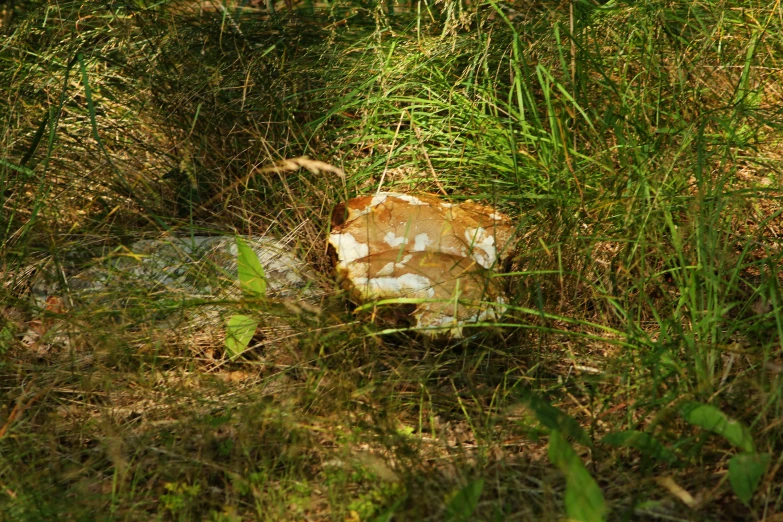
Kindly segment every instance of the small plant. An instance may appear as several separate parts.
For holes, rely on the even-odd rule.
[[[447,505],[446,514],[446,520],[449,522],[466,522],[470,520],[476,509],[484,487],[484,479],[478,479],[470,482],[465,486],[455,492]]]
[[[713,406],[694,402],[686,402],[680,406],[680,415],[691,424],[721,436],[732,445],[738,448],[742,452],[733,456],[729,462],[728,467],[729,481],[734,491],[743,503],[748,504],[752,498],[771,461],[771,456],[766,453],[760,453],[756,451],[753,439],[747,427],[740,422],[727,416],[721,411]]]
[[[165,484],[165,488],[168,492],[161,495],[160,500],[163,508],[170,513],[173,518],[180,520],[188,520],[190,510],[201,491],[201,486],[197,483],[191,484],[175,482]]]
[[[592,446],[590,439],[575,419],[554,407],[536,394],[528,391],[524,393],[525,398],[524,403],[533,413],[537,419],[549,432],[549,441],[548,454],[550,461],[566,476],[565,509],[570,519],[581,522],[603,522],[608,512],[602,491],[566,438],[569,437],[588,447]]]
[[[256,300],[262,300],[266,295],[266,280],[264,270],[254,250],[247,245],[238,235],[236,239],[238,273],[240,288],[246,297]],[[226,327],[226,336],[225,345],[229,359],[235,360],[245,352],[259,324],[258,319],[242,314],[236,314],[228,319]]]
[[[720,436],[741,451],[728,460],[728,478],[734,492],[744,504],[748,504],[751,500],[771,462],[771,456],[767,453],[761,453],[756,451],[752,435],[747,427],[740,422],[731,418],[714,406],[690,401],[680,404],[679,410],[681,417],[690,424]],[[647,457],[670,465],[679,462],[674,453],[663,445],[651,434],[635,430],[608,433],[600,442],[612,446],[634,448]]]

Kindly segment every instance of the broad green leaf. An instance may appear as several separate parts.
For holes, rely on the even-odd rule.
[[[557,430],[569,437],[584,445],[588,446],[592,445],[588,435],[582,428],[575,419],[556,408],[536,394],[526,390],[524,403],[534,414],[540,423],[551,430]]]
[[[747,427],[738,421],[727,416],[718,409],[712,406],[694,402],[686,402],[681,406],[680,411],[683,418],[690,423],[697,426],[722,436],[733,445],[746,452],[752,453],[755,451],[752,437]]]
[[[643,454],[655,459],[670,463],[674,461],[675,458],[672,452],[651,435],[645,432],[634,430],[628,430],[626,431],[610,433],[601,439],[601,443],[619,447],[633,448],[639,451]]]
[[[607,510],[603,494],[596,482],[590,474],[579,457],[568,442],[557,429],[551,429],[548,453],[551,462],[563,472],[566,477],[565,505],[568,517],[573,520],[583,522],[601,522],[605,520]]]
[[[483,478],[471,482],[461,489],[455,494],[447,506],[447,520],[450,522],[460,522],[470,520],[476,508],[484,486]]]
[[[770,463],[770,455],[765,453],[741,453],[736,455],[729,461],[728,470],[729,480],[735,493],[743,503],[748,504],[757,488],[761,479],[765,474]]]
[[[236,241],[238,253],[238,274],[241,288],[243,292],[257,298],[265,297],[267,285],[264,270],[254,250],[240,237],[236,237]]]
[[[247,348],[250,341],[255,333],[258,324],[257,320],[245,315],[236,314],[232,316],[227,323],[225,344],[229,358],[233,360],[240,356]]]

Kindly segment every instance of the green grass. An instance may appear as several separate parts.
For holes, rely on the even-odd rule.
[[[667,2],[486,3],[399,6],[338,3],[299,6],[293,14],[278,6],[276,16],[184,2],[106,4],[93,2],[21,3],[0,44],[2,325],[0,339],[0,520],[97,519],[147,520],[557,520],[574,515],[572,482],[589,490],[560,434],[564,434],[605,497],[609,520],[763,520],[783,511],[781,413],[783,408],[781,267],[781,19],[777,5],[728,0]],[[469,338],[445,345],[405,333],[379,335],[384,326],[357,320],[330,278],[325,242],[332,207],[347,198],[379,188],[427,192],[496,204],[517,222],[517,239],[504,280],[513,301],[502,325],[468,330]],[[140,237],[198,232],[291,235],[295,250],[320,273],[325,296],[318,309],[264,324],[266,337],[239,361],[223,359],[221,331],[198,335],[182,328],[160,329],[142,319],[165,304],[152,295],[115,296],[122,308],[87,302],[60,313],[39,309],[30,297],[43,273],[66,279]],[[739,500],[727,474],[734,455],[751,451],[772,456],[748,505]],[[345,168],[346,180],[327,173],[254,173],[278,160],[305,155]],[[691,402],[711,405],[749,428],[749,439],[691,416]],[[643,433],[624,446],[624,435],[604,436],[630,430]],[[24,336],[33,327],[44,333],[37,343]]]

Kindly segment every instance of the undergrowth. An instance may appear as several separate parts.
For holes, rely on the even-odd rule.
[[[626,520],[778,520],[783,511],[781,413],[783,407],[781,265],[781,7],[756,1],[610,2],[565,3],[280,3],[272,14],[260,2],[19,2],[0,28],[0,93],[3,309],[0,344],[0,519],[326,520],[558,520],[563,518]],[[330,212],[337,202],[381,189],[430,193],[494,204],[515,219],[517,239],[502,279],[513,301],[501,323],[472,329],[466,339],[445,344],[406,334],[385,335],[364,317],[355,317],[332,281],[325,246]],[[139,238],[218,233],[277,236],[319,273],[319,304],[277,303],[294,317],[271,321],[243,358],[228,360],[219,331],[198,339],[175,323],[165,333],[137,319],[162,305],[155,293],[126,296],[58,308],[34,299],[39,289],[119,254]],[[268,169],[274,162],[304,155],[341,167],[347,176]],[[574,492],[594,480],[606,508],[575,512]],[[758,472],[749,498],[735,483],[737,466]],[[166,303],[187,317],[199,303]]]

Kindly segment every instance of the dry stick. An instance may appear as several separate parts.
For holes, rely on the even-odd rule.
[[[6,422],[0,429],[0,439],[2,439],[5,434],[10,426],[19,414],[23,409],[21,400],[17,402],[14,408],[11,412]]]
[[[584,202],[584,194],[582,190],[581,185],[571,161],[571,157],[568,153],[567,144],[564,139],[564,143],[563,152],[564,150],[566,164],[573,177],[578,190],[580,195],[580,209],[586,212]],[[557,123],[558,127],[562,136],[565,136],[565,134],[562,123],[558,118]]]
[[[572,87],[574,91],[574,99],[576,99],[577,92],[576,91],[576,85],[575,81],[576,75],[576,47],[574,29],[575,29],[574,14],[574,4],[576,0],[572,0],[570,4],[570,28],[571,50],[571,73]],[[574,133],[574,151],[576,154],[577,146],[577,136],[575,131]],[[576,119],[574,118],[574,124]]]
[[[387,172],[391,157],[393,153],[397,138],[399,134],[400,128],[404,117],[408,110],[404,110],[401,114],[400,120],[399,120],[387,159],[385,167],[380,180],[376,195],[380,193]]]
[[[241,30],[239,26],[228,11],[224,5],[220,4],[218,6],[221,11],[222,11],[223,15],[229,22],[229,23],[233,28],[239,35],[244,37],[244,33]]]
[[[421,146],[423,152],[428,165],[434,180],[443,195],[448,196],[448,194],[445,190],[438,178],[429,156],[423,142],[420,129],[418,127],[414,127],[414,130]]]
[[[285,172],[294,172],[301,168],[305,168],[313,174],[317,174],[321,172],[330,172],[338,175],[341,179],[345,180],[345,172],[341,169],[324,162],[310,159],[306,157],[300,157],[284,160],[273,166],[262,168],[255,168],[248,174],[238,179],[200,206],[203,208],[207,207],[222,198],[228,192],[247,182],[253,176],[257,174],[267,174],[272,173],[281,174]]]
[[[49,389],[41,391],[26,403],[23,403],[23,396],[19,398],[14,408],[10,414],[5,424],[0,429],[0,440],[4,437],[10,427],[16,419],[18,417],[28,408],[40,399],[51,387]]]
[[[571,50],[571,77],[574,100],[577,99],[576,72],[576,56],[577,50],[575,40],[575,19],[574,21],[575,13],[574,12],[576,0],[572,0],[570,4],[570,28]],[[574,154],[578,154],[578,138],[576,130],[576,114],[574,114],[573,121],[573,144]],[[581,209],[585,211],[584,201],[584,197],[576,174],[569,162],[569,168],[571,170],[580,193]]]

